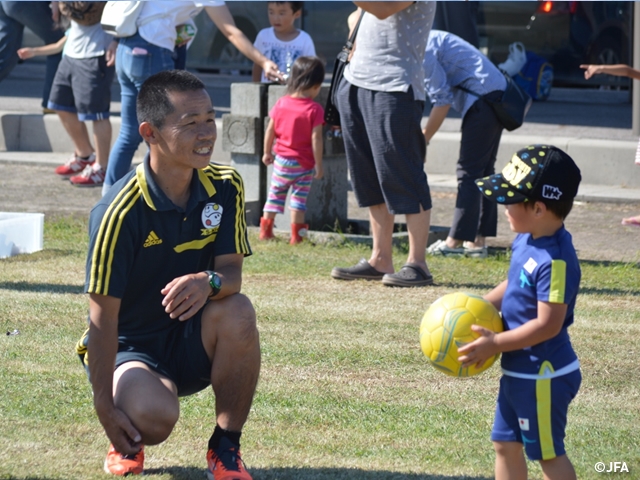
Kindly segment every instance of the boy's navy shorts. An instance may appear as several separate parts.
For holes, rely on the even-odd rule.
[[[568,408],[570,403],[578,392],[581,382],[580,369],[556,378],[532,380],[503,375],[500,381],[500,387],[491,439],[498,442],[522,442],[528,458],[532,460],[549,460],[565,454],[564,441]]]
[[[201,309],[193,318],[183,322],[175,320],[175,325],[171,330],[132,338],[119,337],[118,351],[116,357],[116,368],[125,363],[133,361],[138,361],[148,365],[151,369],[174,382],[178,390],[178,396],[187,396],[199,392],[210,385],[211,363],[202,344],[201,329],[201,316],[204,309]],[[91,355],[87,352],[88,338],[88,329],[75,347],[81,362],[89,375],[88,365]]]
[[[101,120],[109,118],[111,97],[111,87],[115,73],[115,66],[107,67],[105,55],[84,59],[79,59],[63,56],[54,79],[47,107],[51,109],[77,113],[79,121],[86,121]]]

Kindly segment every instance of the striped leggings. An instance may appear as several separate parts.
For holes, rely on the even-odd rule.
[[[296,160],[283,158],[276,154],[273,166],[273,170],[268,197],[264,207],[264,212],[284,213],[285,204],[288,191],[291,187],[290,210],[306,211],[306,203],[310,188],[313,176],[313,170],[304,169]]]

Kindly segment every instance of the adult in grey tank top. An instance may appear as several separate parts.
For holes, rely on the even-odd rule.
[[[422,64],[428,36],[435,13],[435,2],[353,2],[365,12],[357,34],[355,51],[338,90],[336,101],[340,114],[345,147],[352,185],[359,206],[369,208],[373,249],[369,260],[363,260],[353,267],[332,269],[332,277],[345,280],[362,278],[382,281],[384,285],[405,287],[430,285],[434,282],[425,260],[430,221],[431,198],[424,167],[426,148],[420,125],[425,101],[424,75]],[[392,256],[392,234],[395,214],[406,215],[410,247],[406,264],[395,274]]]

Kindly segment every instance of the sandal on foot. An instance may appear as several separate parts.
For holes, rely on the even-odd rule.
[[[386,273],[377,270],[369,264],[367,260],[363,258],[355,266],[342,268],[340,267],[334,267],[331,272],[332,278],[344,280],[354,280],[358,279],[373,280],[381,280]]]
[[[431,255],[454,256],[464,256],[466,250],[462,247],[456,248],[449,247],[444,240],[437,240],[426,249],[427,253]]]
[[[382,279],[382,283],[387,286],[406,287],[416,287],[433,285],[433,277],[422,269],[419,265],[411,263],[407,263],[398,272],[391,274],[385,274]]]

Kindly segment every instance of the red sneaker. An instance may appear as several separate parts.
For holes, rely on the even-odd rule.
[[[106,173],[104,169],[95,161],[93,164],[85,167],[81,174],[70,177],[70,181],[74,186],[83,187],[94,187],[103,185]]]
[[[142,474],[144,461],[144,446],[136,455],[122,455],[111,445],[104,463],[104,471],[107,473],[121,476]]]
[[[88,159],[84,159],[79,157],[74,153],[68,162],[60,166],[55,169],[55,173],[62,176],[70,176],[78,174],[84,170],[86,166],[90,165],[96,160],[95,154],[91,154]]]
[[[208,465],[207,475],[209,480],[252,480],[251,476],[246,470],[244,466],[239,449],[230,442],[227,438],[223,437],[219,447],[216,451],[209,449],[206,456]]]

